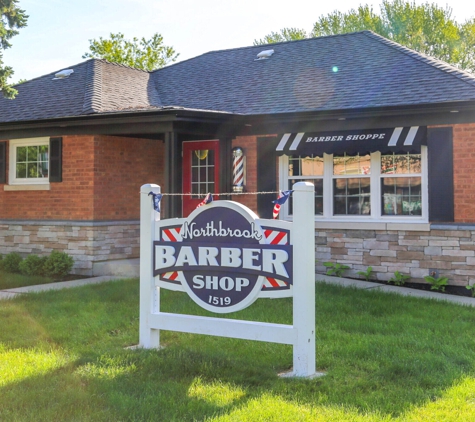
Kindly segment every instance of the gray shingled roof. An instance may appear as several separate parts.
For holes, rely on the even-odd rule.
[[[150,73],[107,62],[103,60],[92,59],[68,68],[74,71],[67,79],[54,79],[54,73],[34,79],[17,86],[18,94],[14,100],[8,100],[0,97],[0,122],[31,120],[38,120],[86,115],[91,114],[137,110],[156,109],[161,107],[158,96],[152,83],[149,83]]]
[[[368,31],[275,44],[269,46],[258,46],[208,53],[193,59],[157,71],[152,75],[163,105],[178,105],[189,108],[218,110],[244,114],[266,114],[287,112],[316,111],[423,104],[469,100],[475,100],[475,76],[458,70],[440,61],[424,56]],[[268,60],[254,61],[260,51],[272,48],[276,51]],[[336,65],[338,72],[332,71]]]
[[[0,99],[0,122],[9,122],[69,117],[105,113],[138,112],[173,107],[241,114],[269,114],[311,111],[343,110],[431,104],[475,100],[475,76],[401,46],[369,31],[274,44],[269,46],[256,46],[211,52],[150,73],[94,59],[72,66],[74,73],[67,79],[53,80],[54,74],[37,78],[18,86],[19,94],[15,100]],[[267,49],[274,49],[274,55],[266,60],[255,60],[258,53]]]

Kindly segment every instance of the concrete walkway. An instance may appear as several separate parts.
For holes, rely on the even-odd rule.
[[[34,292],[39,292],[51,290],[57,290],[81,286],[91,284],[96,284],[105,282],[113,280],[117,280],[121,277],[113,276],[102,276],[90,278],[74,280],[61,282],[56,282],[45,284],[40,285],[28,286],[4,290],[0,290],[0,299],[9,299],[21,295]]]
[[[445,294],[429,291],[425,291],[372,282],[329,276],[320,274],[316,274],[316,282],[325,282],[346,287],[352,287],[360,289],[375,290],[391,293],[396,293],[404,296],[408,296],[445,301],[461,305],[471,306],[475,306],[475,298]],[[117,280],[125,277],[113,276],[102,276],[84,279],[30,286],[4,290],[0,291],[0,300],[13,298],[19,295],[50,290],[55,290],[105,282],[113,280]]]

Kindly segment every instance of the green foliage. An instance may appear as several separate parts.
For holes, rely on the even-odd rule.
[[[472,297],[475,297],[475,285],[467,285],[466,288],[467,289],[471,291]]]
[[[410,279],[410,276],[402,273],[398,271],[395,271],[394,276],[389,279],[388,282],[388,283],[392,283],[397,286],[401,286],[404,285],[407,280]]]
[[[329,269],[327,270],[326,274],[329,275],[333,275],[339,277],[341,277],[345,270],[349,269],[350,267],[346,265],[338,263],[326,262],[322,264]]]
[[[37,255],[32,254],[27,257],[21,261],[19,265],[19,269],[21,274],[31,276],[39,275],[43,275],[44,271],[44,265],[48,257],[40,257]]]
[[[100,36],[99,40],[94,39],[89,41],[90,45],[89,48],[90,52],[87,52],[81,57],[86,58],[97,58],[104,59],[110,62],[126,65],[134,68],[151,71],[161,68],[167,64],[176,60],[178,55],[172,47],[163,45],[163,38],[160,34],[155,33],[150,40],[143,38],[139,39],[134,37],[132,40],[127,40],[121,32],[116,34],[110,33],[110,39],[104,39]]]
[[[12,46],[9,41],[14,36],[18,34],[18,29],[26,26],[28,16],[26,15],[24,10],[20,9],[17,4],[18,0],[0,0],[0,90],[5,98],[13,99],[18,92],[8,83],[8,79],[13,75],[13,69],[8,66],[4,66],[3,59],[3,55],[2,51]]]
[[[45,261],[43,267],[44,275],[54,278],[59,278],[69,274],[73,266],[74,262],[73,258],[66,253],[57,251],[52,251]]]
[[[357,274],[363,277],[368,281],[370,280],[370,276],[373,271],[371,266],[369,266],[365,271],[361,271],[357,272]]]
[[[10,252],[12,253],[7,254],[2,261],[2,268],[5,272],[12,273],[19,273],[20,271],[20,267],[19,267],[22,260],[22,258],[19,254],[15,252]]]
[[[294,28],[285,28],[278,32],[272,32],[263,38],[259,40],[254,40],[254,45],[260,45],[277,43],[287,41],[292,41],[297,40],[304,39],[308,37],[306,31],[302,29]]]
[[[326,36],[365,30],[370,30],[400,44],[424,54],[429,55],[468,71],[475,72],[475,17],[461,24],[452,19],[452,9],[448,6],[442,8],[434,3],[425,3],[418,5],[414,2],[402,0],[383,0],[380,6],[380,13],[375,13],[370,5],[360,5],[356,10],[352,9],[347,12],[334,11],[326,16],[322,15],[318,19],[309,35],[311,37]],[[253,43],[257,44],[278,42],[288,40],[284,35],[296,30],[293,28],[285,28],[278,32],[273,32],[262,39]],[[305,31],[299,30],[298,34],[305,38]]]
[[[435,275],[427,275],[429,276],[424,276],[424,278],[430,285],[431,283],[431,290],[442,291],[440,292],[445,292],[445,287],[448,283],[448,277],[437,277],[436,279]]]

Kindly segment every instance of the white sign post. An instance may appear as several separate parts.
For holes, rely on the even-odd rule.
[[[161,220],[158,213],[152,209],[152,198],[147,194],[160,192],[160,186],[148,184],[141,187],[140,260],[140,325],[139,346],[146,348],[160,348],[160,330],[165,330],[288,344],[293,346],[293,372],[287,375],[299,377],[312,377],[318,375],[315,370],[315,293],[314,270],[314,186],[307,182],[298,182],[293,187],[294,223],[260,219],[248,208],[231,201],[215,201],[192,212],[188,218]],[[160,287],[185,292],[198,304],[211,312],[222,313],[237,311],[249,305],[259,297],[288,297],[293,295],[293,324],[289,325],[165,313],[160,311]]]

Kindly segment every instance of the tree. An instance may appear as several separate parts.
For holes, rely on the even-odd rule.
[[[8,80],[14,73],[12,68],[8,66],[4,66],[2,51],[12,46],[9,41],[14,36],[18,34],[18,29],[26,26],[28,16],[26,15],[24,10],[20,9],[17,5],[17,0],[0,0],[0,13],[1,17],[0,22],[0,90],[5,98],[13,99],[18,92],[8,83]]]
[[[134,37],[131,41],[125,39],[123,33],[111,34],[109,39],[104,39],[101,37],[97,40],[89,40],[90,46],[89,45],[90,52],[85,53],[81,58],[97,58],[104,59],[110,62],[126,65],[135,68],[150,71],[156,70],[177,59],[178,55],[172,47],[163,45],[163,38],[159,33],[154,34],[149,41],[144,38],[138,39]]]
[[[254,45],[270,44],[275,43],[286,41],[292,41],[297,40],[304,39],[308,37],[306,31],[302,29],[294,28],[285,28],[278,32],[272,32],[264,37],[263,39],[258,40],[254,40]]]
[[[369,5],[362,5],[345,13],[334,11],[326,16],[320,15],[309,36],[315,37],[332,35],[365,30],[370,30],[398,43],[421,53],[429,55],[469,71],[475,72],[475,19],[468,20],[464,24],[460,24],[452,19],[452,9],[448,6],[444,9],[433,3],[427,3],[420,5],[403,0],[383,0],[380,6],[380,14],[375,13]],[[271,41],[273,33],[262,40]],[[283,29],[281,33],[287,31]]]

